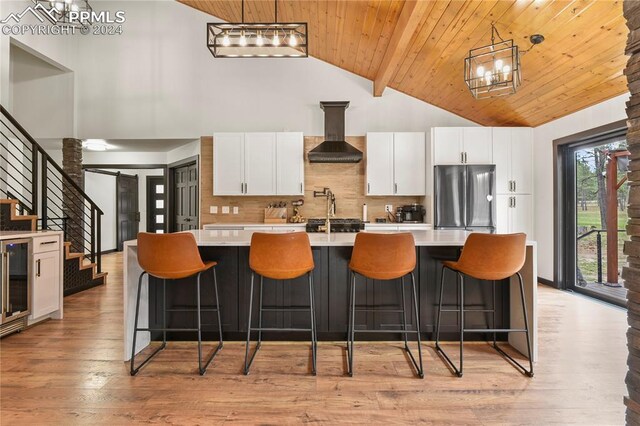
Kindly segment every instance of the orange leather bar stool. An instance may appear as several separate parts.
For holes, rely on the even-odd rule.
[[[314,268],[314,263],[308,235],[304,232],[284,233],[256,233],[252,235],[249,258],[249,265],[252,272],[251,275],[250,294],[244,374],[248,374],[254,359],[261,346],[263,331],[311,331],[312,369],[312,375],[316,374],[317,339],[314,289],[312,272]],[[300,277],[306,274],[309,288],[310,308],[282,307],[264,308],[263,303],[263,282],[265,277],[274,280],[290,280]],[[306,311],[310,312],[310,328],[268,328],[262,327],[262,312],[282,312]],[[252,326],[253,294],[255,274],[260,277],[259,304],[259,323],[257,328]],[[251,331],[258,331],[258,340],[257,345],[251,356],[249,356],[251,335]]]
[[[443,266],[440,286],[439,308],[436,326],[436,349],[458,377],[463,377],[463,354],[464,334],[471,332],[493,333],[493,347],[529,377],[533,377],[533,368],[527,312],[524,291],[523,279],[519,271],[524,266],[526,255],[526,237],[525,233],[511,234],[493,234],[473,233],[468,236],[458,261],[442,261]],[[515,275],[519,282],[525,329],[495,329],[495,281],[510,278]],[[457,368],[439,345],[439,337],[442,312],[457,312],[459,316],[460,349],[460,364]],[[465,310],[464,289],[464,276],[493,282],[493,310],[469,309]],[[496,333],[522,332],[526,334],[529,363],[529,371],[499,347],[496,341]],[[443,303],[444,273],[447,268],[457,274],[459,286],[459,293],[458,309],[442,309]],[[492,329],[465,329],[465,312],[488,312],[493,312]]]
[[[351,272],[348,338],[347,348],[348,354],[348,374],[353,377],[353,358],[355,337],[356,333],[399,333],[404,335],[404,347],[419,377],[424,378],[420,335],[418,303],[414,273],[416,262],[415,242],[412,233],[379,234],[375,233],[362,232],[357,234],[349,267]],[[393,280],[400,279],[402,299],[402,309],[356,308],[356,275],[377,280]],[[403,330],[355,330],[355,316],[356,312],[393,312],[402,313]],[[416,325],[416,330],[409,330],[407,325],[404,277],[410,274]],[[407,338],[407,334],[416,334],[418,347],[419,363],[414,357],[409,347]]]
[[[223,346],[222,333],[222,324],[220,315],[217,282],[215,270],[216,262],[203,262],[200,256],[195,238],[191,233],[156,234],[152,233],[139,233],[137,238],[138,256],[138,261],[143,270],[139,278],[138,284],[132,352],[130,364],[130,375],[134,375],[158,353],[166,347],[166,331],[197,331],[198,341],[198,366],[200,375],[204,375],[208,366]],[[163,328],[138,328],[138,322],[142,281],[145,274],[161,279],[163,283]],[[196,288],[196,309],[166,309],[166,281],[187,278],[197,275]],[[216,312],[217,316],[219,336],[219,342],[216,349],[203,365],[202,359],[201,316],[202,311]],[[136,337],[138,331],[163,331],[163,344],[144,360],[139,366],[135,367],[135,359]],[[201,275],[209,270],[213,270],[213,279],[215,294],[215,308],[201,308],[200,291]],[[166,328],[166,318],[168,312],[197,312],[197,328]]]

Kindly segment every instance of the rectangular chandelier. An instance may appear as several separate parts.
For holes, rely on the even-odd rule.
[[[513,44],[513,40],[505,40],[482,47],[470,50],[468,56],[465,60],[464,69],[465,81],[474,98],[479,99],[514,94],[521,82],[520,60],[518,46]]]
[[[214,57],[219,58],[301,58],[308,57],[307,23],[207,23],[207,45]]]

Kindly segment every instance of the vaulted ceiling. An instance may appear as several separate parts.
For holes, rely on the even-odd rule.
[[[622,71],[627,59],[624,54],[627,31],[622,12],[622,1],[580,0],[454,0],[450,1],[358,0],[278,0],[278,21],[283,22],[308,22],[310,55],[374,81],[374,94],[384,96],[384,87],[390,87],[484,125],[510,125],[537,126],[626,92],[626,81]],[[516,94],[484,100],[474,100],[464,82],[464,59],[470,49],[489,44],[492,21],[504,39],[513,38],[522,51],[530,48],[529,35],[537,33],[543,34],[547,40],[521,57],[523,83]],[[183,3],[229,22],[241,22],[241,0],[178,0]],[[245,0],[245,22],[274,21],[274,2],[270,0]]]

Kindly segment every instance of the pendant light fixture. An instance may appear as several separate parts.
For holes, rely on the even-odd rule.
[[[92,9],[87,0],[33,0],[34,4],[44,7],[48,12],[41,15],[52,21],[54,25],[82,28],[88,28],[91,24],[91,15]]]
[[[531,47],[527,51],[520,52],[518,46],[514,44],[513,39],[504,41],[493,23],[491,23],[491,44],[479,48],[471,49],[464,65],[465,81],[472,95],[477,99],[482,99],[507,95],[515,93],[521,82],[521,73],[520,58],[534,46],[544,41],[544,36],[537,34],[530,36]],[[496,36],[500,40],[496,43]]]
[[[275,21],[268,23],[244,23],[244,0],[241,2],[241,23],[207,23],[207,46],[215,58],[293,58],[308,57],[308,46],[307,23],[278,23],[278,1],[274,0]]]

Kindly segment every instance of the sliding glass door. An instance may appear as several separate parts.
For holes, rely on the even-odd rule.
[[[562,175],[565,199],[562,204],[565,227],[565,288],[586,294],[615,304],[624,305],[626,298],[626,291],[622,285],[621,271],[626,262],[623,250],[626,233],[627,209],[629,188],[626,176],[629,155],[624,132],[619,131],[563,147],[562,164]]]

